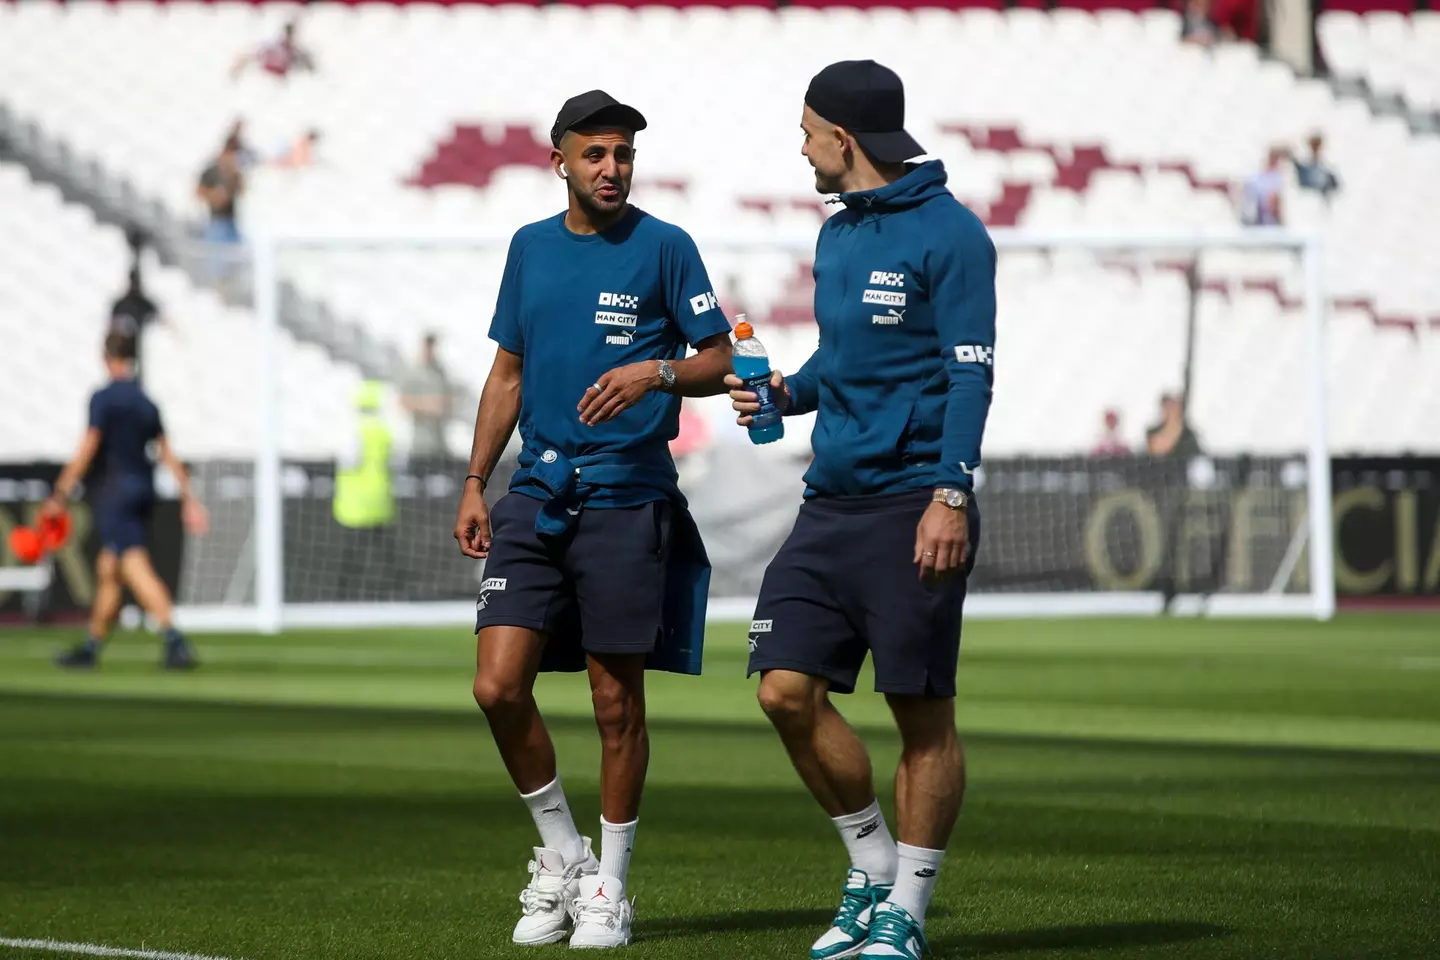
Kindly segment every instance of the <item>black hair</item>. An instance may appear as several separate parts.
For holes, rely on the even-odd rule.
[[[107,334],[104,344],[104,351],[106,358],[124,361],[133,361],[136,357],[136,339],[133,334],[118,331]]]

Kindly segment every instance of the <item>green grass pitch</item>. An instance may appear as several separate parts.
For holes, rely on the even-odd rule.
[[[970,789],[928,924],[936,957],[1426,959],[1440,957],[1440,617],[1347,615],[1330,624],[1136,620],[971,623],[960,663],[960,724],[970,764]],[[544,957],[565,947],[515,948],[508,943],[534,831],[500,764],[469,691],[474,641],[463,631],[314,632],[197,638],[204,667],[190,676],[160,674],[153,640],[121,635],[93,675],[61,674],[47,660],[74,632],[0,631],[0,935],[264,960]],[[804,791],[755,705],[741,627],[713,630],[704,678],[654,677],[651,684],[652,759],[631,881],[637,905],[635,958],[803,958],[837,901],[845,857],[832,828]],[[583,677],[543,677],[539,696],[552,726],[568,791],[585,832],[596,832],[598,753]],[[868,692],[840,701],[887,776],[899,752],[881,700]],[[57,956],[0,946],[0,960]]]

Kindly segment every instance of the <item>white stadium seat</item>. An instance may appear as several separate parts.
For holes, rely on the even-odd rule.
[[[1425,420],[1389,417],[1381,387],[1414,396],[1406,410],[1437,410],[1436,336],[1423,321],[1414,335],[1374,319],[1440,317],[1440,138],[1414,136],[1405,124],[1259,57],[1253,46],[1182,47],[1174,11],[786,8],[361,5],[0,4],[0,100],[189,219],[199,215],[192,184],[237,115],[257,146],[283,142],[312,126],[323,130],[319,164],[309,171],[254,170],[242,208],[242,228],[509,229],[557,210],[561,192],[547,165],[548,124],[563,97],[595,85],[588,64],[547,55],[579,35],[596,49],[627,49],[631,70],[606,84],[644,109],[652,125],[640,138],[635,201],[702,234],[748,229],[805,247],[818,227],[812,176],[799,155],[799,98],[810,75],[829,60],[864,55],[894,64],[910,83],[908,127],[949,168],[951,189],[979,212],[1030,229],[1233,229],[1235,189],[1275,142],[1296,146],[1312,131],[1323,132],[1343,189],[1330,202],[1290,188],[1285,199],[1290,225],[1324,235],[1331,296],[1368,305],[1336,310],[1331,346],[1386,357],[1388,373],[1348,399],[1333,436],[1337,448],[1374,449],[1381,441],[1436,450],[1440,440]],[[1088,386],[1066,356],[1099,336],[1125,354],[1107,400],[1136,425],[1148,419],[1183,357],[1184,283],[1175,270],[1145,267],[1124,276],[1092,259],[1007,253],[1001,260],[1002,378],[1022,384],[999,393],[989,446],[995,453],[1083,450],[1097,425],[1054,399]],[[0,164],[0,301],[4,328],[54,316],[36,352],[77,375],[45,380],[44,427],[26,424],[26,452],[55,456],[69,448],[80,403],[100,370],[65,347],[94,339],[129,257],[121,236],[16,167]],[[1203,295],[1195,406],[1212,449],[1280,450],[1303,442],[1303,426],[1277,422],[1293,404],[1301,279],[1284,257],[1206,257],[1206,277],[1231,291]],[[411,351],[423,330],[441,331],[444,361],[475,388],[494,352],[485,334],[505,251],[323,251],[288,256],[280,268],[303,292],[382,340]],[[199,454],[243,454],[254,446],[254,321],[175,271],[155,268],[150,281],[176,325],[153,336],[154,391],[175,413],[176,436]],[[1426,110],[1440,104],[1440,16],[1330,12],[1319,18],[1320,43],[1331,69]],[[345,417],[357,372],[288,337],[281,352],[287,450],[322,453],[335,446],[329,418]],[[705,253],[716,280],[761,320],[778,303],[805,313],[808,292],[796,257],[772,251]],[[320,70],[283,81],[254,70],[232,82],[230,63],[294,16]],[[432,162],[443,166],[458,125],[475,127],[497,163],[482,184],[410,185]],[[781,367],[807,357],[814,327],[803,323],[769,337]],[[13,409],[36,409],[34,386],[22,375],[0,385]],[[1257,377],[1254,358],[1284,354],[1286,362]],[[515,127],[530,139],[501,149]]]

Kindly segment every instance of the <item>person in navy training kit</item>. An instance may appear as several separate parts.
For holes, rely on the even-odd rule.
[[[155,572],[147,548],[150,519],[155,499],[153,471],[148,449],[153,443],[159,459],[173,474],[180,493],[184,527],[193,535],[203,535],[208,525],[207,512],[191,490],[188,473],[167,442],[158,409],[134,379],[136,338],[128,333],[112,332],[105,338],[104,361],[111,381],[90,399],[88,427],[79,448],[56,481],[50,498],[42,505],[41,516],[61,515],[73,491],[94,464],[98,468],[92,486],[93,515],[100,546],[96,564],[96,589],[86,641],[56,659],[59,666],[70,668],[93,668],[121,609],[123,584],[160,629],[164,643],[161,665],[167,669],[188,669],[197,664],[187,639],[172,625],[173,604],[169,589]]]
[[[834,63],[814,77],[804,100],[802,152],[814,169],[816,188],[845,206],[821,228],[814,264],[818,350],[796,373],[771,378],[785,416],[817,412],[806,496],[791,534],[767,569],[751,626],[749,671],[760,673],[759,698],[806,786],[832,818],[850,853],[851,866],[835,921],[812,947],[812,957],[917,958],[924,949],[924,913],[963,797],[965,767],[955,728],[955,680],[967,576],[974,563],[980,522],[971,491],[991,396],[996,304],[994,247],[980,221],[950,194],[941,162],[905,163],[925,151],[904,129],[904,94],[899,76],[871,60]],[[876,798],[866,749],[832,703],[830,693],[851,693],[867,651],[873,658],[876,690],[886,695],[904,746],[895,782],[899,845],[894,842]],[[732,376],[732,400],[743,426],[759,406]]]
[[[475,694],[509,772],[540,832],[513,941],[535,945],[570,938],[571,947],[618,947],[629,943],[632,908],[624,893],[648,758],[643,676],[647,667],[698,674],[709,566],[680,491],[668,444],[677,435],[681,397],[721,394],[731,363],[730,329],[691,237],[628,203],[637,133],[647,126],[642,114],[597,89],[566,101],[552,129],[552,165],[569,193],[566,211],[518,230],[511,243],[489,335],[499,346],[480,401],[469,470],[454,533],[466,557],[488,558],[478,604]],[[598,862],[576,827],[557,774],[554,748],[532,695],[537,670],[587,670],[601,742],[601,852]],[[487,510],[484,486],[518,420],[523,445],[509,493]]]

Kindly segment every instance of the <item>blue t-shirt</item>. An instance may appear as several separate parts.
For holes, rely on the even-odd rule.
[[[126,379],[114,381],[92,394],[89,408],[89,426],[100,431],[101,442],[93,467],[98,496],[105,500],[151,498],[154,494],[152,465],[147,446],[164,432],[158,409],[135,381]]]
[[[687,346],[730,330],[694,242],[684,230],[632,207],[624,218],[600,234],[578,235],[564,226],[564,213],[522,227],[512,239],[489,335],[501,348],[524,357],[519,428],[524,447],[510,490],[539,498],[548,496],[529,479],[538,450],[554,449],[571,459],[600,456],[609,462],[636,466],[637,474],[664,477],[672,488],[676,471],[667,445],[678,433],[681,398],[654,390],[612,421],[589,427],[579,421],[578,406],[587,389],[611,369],[639,361],[683,358]],[[664,498],[666,483],[641,483],[623,489],[597,491],[587,501],[592,506],[624,507]]]

